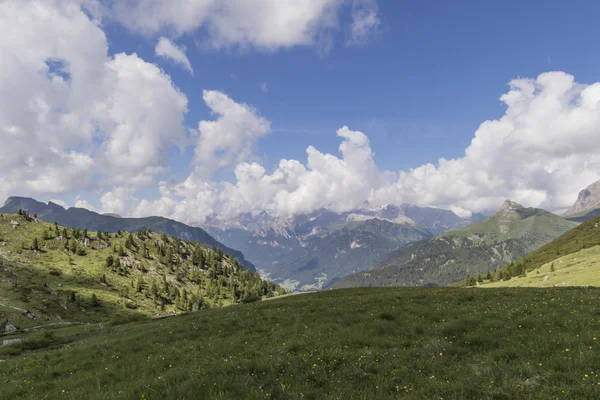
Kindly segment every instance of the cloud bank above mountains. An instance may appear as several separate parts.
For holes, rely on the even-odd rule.
[[[277,1],[203,0],[173,2],[128,0],[110,2],[82,1],[7,1],[0,3],[0,73],[3,77],[0,88],[0,197],[18,194],[48,196],[89,191],[101,192],[99,211],[131,216],[163,215],[191,224],[202,224],[209,215],[228,219],[240,213],[265,211],[284,216],[326,208],[337,211],[404,203],[449,208],[461,215],[495,209],[507,198],[527,205],[562,211],[574,202],[577,192],[600,177],[600,83],[581,84],[565,72],[545,72],[536,78],[512,80],[508,91],[499,98],[507,106],[504,116],[481,124],[461,159],[443,159],[405,171],[385,171],[378,168],[367,134],[344,126],[337,130],[339,154],[326,154],[311,146],[306,149],[306,160],[280,160],[277,169],[268,172],[252,153],[262,137],[270,133],[271,121],[251,105],[238,102],[218,90],[203,90],[203,101],[213,116],[191,127],[183,124],[189,106],[187,97],[161,68],[133,54],[110,54],[108,41],[100,22],[108,17],[120,21],[134,32],[167,42],[155,51],[188,68],[181,50],[171,39],[203,27],[210,47],[235,47],[268,51],[300,45],[313,46],[319,51],[331,44],[331,35],[339,26],[340,7],[352,5],[353,27],[348,28],[347,44],[360,44],[377,31],[380,21],[374,1],[302,0],[307,12],[299,17],[290,3]],[[187,179],[156,182],[157,175],[169,171],[169,150],[174,146],[186,147],[192,141],[195,150]],[[139,198],[136,189],[156,184],[161,198],[151,200]],[[213,181],[215,171],[232,168],[236,178],[231,182]],[[84,198],[73,205],[94,209],[92,204]],[[251,12],[256,18],[246,17],[235,10]]]

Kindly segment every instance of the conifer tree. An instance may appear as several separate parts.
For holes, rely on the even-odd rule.
[[[70,252],[74,254],[76,253],[77,249],[77,243],[75,239],[76,238],[72,238],[70,244]]]

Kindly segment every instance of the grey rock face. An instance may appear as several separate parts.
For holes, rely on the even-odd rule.
[[[572,216],[596,209],[600,207],[600,181],[597,181],[586,188],[579,193],[578,198],[576,202],[565,214],[565,216]]]

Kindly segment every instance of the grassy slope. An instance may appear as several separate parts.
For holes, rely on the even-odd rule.
[[[571,285],[587,285],[600,286],[600,274],[594,274],[599,269],[597,253],[600,245],[600,215],[580,225],[514,263],[498,271],[496,275],[500,275],[503,271],[511,271],[512,276],[519,276],[524,269],[529,275],[525,278],[514,278],[500,282],[484,281],[482,286],[545,286],[562,285],[564,281]],[[554,264],[556,272],[551,272],[549,267]],[[546,274],[550,275],[547,281],[542,280]]]
[[[471,289],[414,289],[380,288],[331,291],[300,295],[259,303],[208,310],[160,320],[154,320],[83,332],[77,326],[56,331],[55,336],[32,338],[26,345],[0,347],[0,398],[133,399],[324,399],[556,399],[599,399],[600,392],[600,316],[597,305],[600,300],[600,289],[496,289],[487,291]],[[26,348],[48,346],[31,352]]]
[[[596,246],[557,258],[545,264],[538,268],[533,272],[528,273],[526,277],[516,277],[509,280],[492,282],[484,282],[483,287],[543,287],[566,286],[600,286],[600,246]],[[554,265],[554,271],[551,270]]]
[[[209,279],[206,269],[200,269],[198,276],[200,282],[191,282],[186,276],[182,279],[177,279],[179,273],[191,269],[189,261],[182,261],[181,266],[174,270],[159,261],[157,243],[162,240],[160,235],[152,233],[149,238],[143,241],[134,235],[138,249],[125,250],[125,256],[119,258],[124,263],[131,263],[132,267],[124,268],[126,274],[118,274],[105,266],[108,255],[117,256],[113,251],[114,246],[125,246],[126,234],[121,237],[112,236],[107,240],[98,240],[95,233],[89,233],[91,244],[85,256],[71,255],[63,249],[64,240],[57,240],[53,225],[38,220],[29,222],[22,216],[4,214],[0,219],[0,324],[7,320],[20,329],[66,322],[95,322],[139,314],[151,316],[180,312],[173,304],[166,304],[164,309],[145,293],[139,293],[131,288],[132,282],[142,277],[145,291],[153,279],[162,284],[164,273],[171,285],[203,298],[207,306],[230,304],[234,301],[224,289],[218,301],[205,295]],[[22,245],[30,246],[34,238],[38,238],[40,251],[24,250]],[[182,253],[174,255],[177,260],[185,251],[190,253],[194,250],[190,243],[182,242]],[[144,242],[151,252],[149,258],[143,257],[139,251]],[[102,307],[91,307],[90,300],[94,293],[99,299]],[[69,302],[69,294],[77,292],[78,304]],[[37,316],[33,319],[26,318],[25,310],[30,310]],[[223,264],[233,266],[234,260],[224,257]],[[107,277],[108,286],[102,285],[100,279],[103,274]],[[20,224],[15,230],[10,223],[13,219]],[[47,240],[41,240],[44,232],[51,237]],[[214,250],[204,249],[207,258]],[[61,275],[52,275],[50,271],[59,271]],[[126,303],[136,308],[135,310],[125,307]],[[128,294],[123,296],[123,288],[127,288]],[[5,326],[0,326],[1,333]]]
[[[515,260],[577,226],[577,224],[540,209],[528,208],[517,208],[506,211],[502,210],[486,219],[459,230],[448,232],[430,239],[402,247],[384,257],[373,269],[350,275],[335,284],[335,288],[363,286],[417,286],[430,284],[449,285],[469,275],[485,274],[489,270],[503,266],[510,261]]]

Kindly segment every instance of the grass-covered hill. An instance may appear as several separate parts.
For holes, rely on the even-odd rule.
[[[18,329],[24,329],[55,324],[96,322],[190,311],[282,294],[283,290],[274,284],[261,280],[257,273],[247,270],[236,260],[216,248],[210,248],[146,230],[135,233],[119,232],[113,234],[66,228],[45,222],[24,213],[22,214],[0,214],[0,333],[11,329],[8,323]]]
[[[555,288],[551,289],[493,289],[364,288],[319,292],[237,306],[211,309],[170,318],[85,330],[81,327],[60,328],[52,332],[30,334],[27,341],[0,348],[0,399],[330,399],[487,399],[502,400],[525,399],[562,399],[597,400],[600,396],[600,322],[598,308],[600,289]]]
[[[101,214],[81,208],[73,207],[66,209],[57,204],[51,202],[47,204],[27,197],[10,197],[0,209],[0,213],[9,214],[15,214],[20,210],[25,210],[32,215],[36,215],[41,220],[52,223],[57,223],[68,228],[75,228],[86,229],[94,232],[99,231],[113,233],[120,231],[135,232],[150,229],[154,232],[161,233],[191,242],[199,242],[211,247],[215,247],[238,260],[243,266],[254,271],[256,270],[255,266],[247,260],[240,251],[230,248],[222,244],[201,228],[189,226],[180,222],[163,217],[127,218],[109,214]]]
[[[383,257],[372,269],[347,276],[335,284],[334,288],[365,286],[403,286],[448,285],[463,279],[468,275],[476,276],[501,267],[512,261],[520,258],[577,226],[577,223],[569,221],[556,215],[540,209],[523,207],[513,202],[507,201],[499,212],[483,220],[462,229],[445,233],[436,237],[404,246]]]
[[[511,263],[489,274],[478,276],[473,276],[459,284],[490,286],[534,286],[545,287],[558,285],[563,286],[600,286],[600,216],[597,216],[580,225],[517,261]]]

